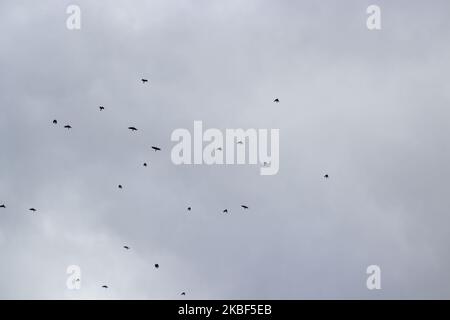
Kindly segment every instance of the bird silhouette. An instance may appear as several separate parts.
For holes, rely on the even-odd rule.
[[[103,106],[99,106],[99,110],[102,111],[105,109]]]
[[[131,127],[133,126],[127,128],[132,131],[136,131],[139,130],[135,127]]]
[[[329,177],[328,173],[327,175],[326,173],[324,176],[325,179],[328,179]]]
[[[109,287],[106,285],[104,285],[101,287],[107,289]]]
[[[228,209],[224,209],[223,212],[224,213],[228,213]]]
[[[188,207],[187,210],[190,211],[191,211],[191,207]]]
[[[64,128],[69,129],[73,128],[69,125],[65,125]]]
[[[241,205],[242,208],[245,209],[249,209],[249,207],[245,205]]]
[[[0,208],[6,208],[5,204],[2,204],[1,206],[0,204]]]
[[[156,151],[160,151],[161,149],[161,148],[153,146],[151,147],[156,153]]]
[[[184,292],[182,292],[181,295],[184,296],[187,294]]]
[[[53,124],[57,125],[56,124],[58,123],[56,119],[54,121],[53,119]]]
[[[122,185],[118,185],[118,188],[121,189],[123,188]]]
[[[276,98],[276,100],[275,98],[273,102],[278,103],[280,102],[278,98]]]
[[[143,163],[143,166],[146,167],[147,167],[147,163]]]
[[[131,249],[127,246],[123,246],[124,249],[128,250]]]
[[[143,78],[141,80],[144,85],[146,82],[148,82],[148,80]]]
[[[157,270],[159,268],[159,264],[155,264],[154,266]]]
[[[34,208],[30,208],[29,211],[35,212],[38,211]]]

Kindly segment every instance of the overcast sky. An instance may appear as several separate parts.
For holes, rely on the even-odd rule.
[[[261,0],[135,1],[38,1],[0,0],[0,202],[8,208],[0,210],[0,299],[178,299],[184,290],[190,299],[429,298],[450,298],[450,198],[449,194],[450,134],[450,3],[446,1],[265,1]],[[277,175],[261,176],[256,165],[175,166],[170,159],[172,131],[180,127],[192,131],[194,119],[203,121],[204,128],[280,129],[280,169]],[[382,30],[368,31],[366,7],[372,3],[381,6]],[[366,267],[373,264],[381,266],[381,290],[366,289]],[[76,3],[81,9],[81,30],[66,29],[67,5]],[[66,286],[68,265],[81,266],[81,290],[69,290]],[[152,152],[151,145],[161,146],[162,152]],[[126,129],[131,125],[139,129],[135,134]],[[244,212],[239,205],[246,204],[251,208]],[[145,86],[139,81],[143,77],[150,80]],[[74,128],[69,131],[62,127],[68,123]],[[228,207],[230,215],[221,214]]]

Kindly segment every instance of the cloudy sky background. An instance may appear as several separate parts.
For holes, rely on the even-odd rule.
[[[450,66],[450,3],[446,1],[260,1],[37,1],[0,0],[0,202],[8,207],[0,210],[0,299],[178,299],[183,290],[190,299],[429,298],[450,298],[449,208]],[[170,135],[177,127],[192,130],[194,120],[202,120],[206,128],[280,128],[280,172],[274,176],[260,176],[258,166],[173,166],[170,157]],[[371,4],[381,5],[382,31],[369,31],[366,27],[366,7]],[[82,27],[78,32],[66,29],[67,5],[78,4],[82,11]],[[373,263],[382,267],[381,291],[366,289],[366,268]],[[66,267],[75,264],[82,268],[82,290],[66,289]],[[153,153],[151,145],[162,146],[162,152]],[[149,78],[149,86],[139,83],[141,77]],[[128,126],[139,127],[138,133],[129,133]],[[27,211],[30,206],[39,209],[35,215]],[[251,210],[243,212],[239,205],[247,204]],[[69,132],[61,127],[67,123],[74,128]],[[104,105],[106,110],[100,113],[97,106]],[[227,207],[231,215],[220,214]]]

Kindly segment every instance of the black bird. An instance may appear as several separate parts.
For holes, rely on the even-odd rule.
[[[0,208],[6,208],[5,204],[2,204],[1,206],[0,204]]]
[[[134,131],[136,131],[139,130],[135,127],[128,127],[129,130]]]
[[[35,212],[38,211],[34,208],[30,208],[29,211]]]
[[[224,208],[223,213],[228,213],[228,211],[229,210],[225,209]]]
[[[144,85],[146,82],[148,82],[148,80],[143,78],[141,80]]]
[[[69,125],[65,125],[67,126],[64,126],[64,128],[69,129],[73,128]]]
[[[154,265],[157,270],[159,268],[159,264],[156,264]]]
[[[56,119],[54,121],[53,119],[53,124],[57,125],[56,124],[58,123]]]
[[[160,151],[161,149],[158,147],[153,146],[151,147],[156,153],[156,151]]]
[[[99,106],[99,110],[102,111],[105,109],[103,106]]]
[[[276,100],[275,98],[273,102],[278,103],[280,102],[278,98],[276,98]]]
[[[106,285],[104,285],[101,287],[107,289],[109,287]]]
[[[190,211],[191,211],[191,207],[188,207],[187,210]]]
[[[124,249],[128,250],[131,249],[127,246],[123,246]]]
[[[184,296],[187,294],[184,292],[182,292],[181,295]]]
[[[146,167],[147,167],[147,163],[144,163],[143,166]]]
[[[118,188],[121,189],[123,188],[122,185],[118,185]]]
[[[324,176],[325,179],[328,179],[329,177],[328,173],[327,175],[326,173]]]
[[[245,205],[241,205],[242,208],[245,209],[249,209],[249,207]]]

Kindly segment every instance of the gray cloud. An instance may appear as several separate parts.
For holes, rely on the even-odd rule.
[[[449,126],[449,4],[445,2],[376,1],[382,7],[382,31],[367,31],[365,9],[372,1],[321,2],[313,1],[164,1],[104,2],[76,1],[82,11],[82,30],[69,32],[65,27],[67,1],[1,1],[0,6],[0,66],[0,201],[8,206],[0,212],[0,298],[174,299],[184,290],[190,298],[450,298],[448,241],[449,203],[446,184],[450,177]],[[174,166],[170,159],[170,133],[177,128],[192,128],[194,120],[202,120],[206,128],[280,128],[280,172],[275,176],[260,176],[256,166]],[[382,291],[367,291],[365,269],[372,263],[382,268]],[[73,263],[82,268],[82,290],[72,292],[66,288],[66,268]],[[140,129],[133,135],[126,128],[132,124]],[[152,152],[150,145],[162,146],[161,153]],[[251,209],[244,213],[238,207],[245,202]],[[141,85],[139,78],[148,77],[150,86]],[[230,208],[232,215],[221,215],[222,208]],[[74,127],[69,133],[61,127],[67,123]],[[31,206],[39,209],[36,215],[27,211]],[[121,249],[124,243],[132,247],[128,253]],[[326,182],[322,177],[326,171],[332,177]],[[107,108],[100,114],[97,105]],[[50,122],[58,118],[57,128]],[[101,290],[105,282],[111,289]]]

